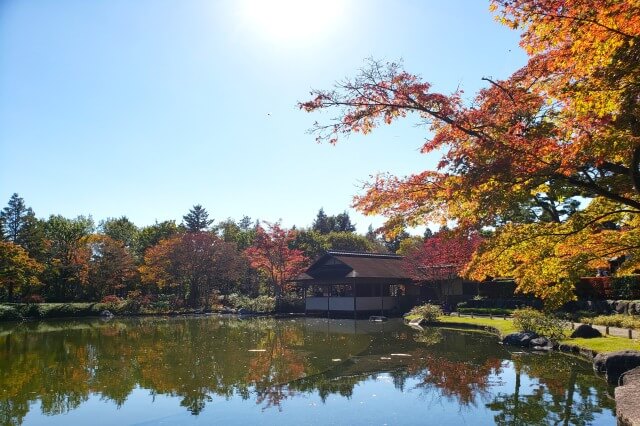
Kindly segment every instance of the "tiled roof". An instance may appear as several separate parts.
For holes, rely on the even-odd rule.
[[[339,278],[346,277],[379,278],[408,279],[408,276],[402,267],[402,256],[386,254],[336,251],[330,251],[318,259],[308,268],[306,272],[298,277],[298,280],[307,280],[315,278]],[[328,263],[333,259],[338,260],[332,264]]]

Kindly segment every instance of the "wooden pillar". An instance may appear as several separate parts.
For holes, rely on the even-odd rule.
[[[327,284],[327,317],[330,318],[330,304],[331,292],[331,288],[330,284]]]
[[[354,320],[357,319],[357,308],[356,289],[356,284],[355,277],[352,284],[353,304],[354,316]]]
[[[383,293],[382,288],[383,290],[383,285],[384,284],[380,283],[379,287],[381,302],[381,316],[384,316],[384,300]]]
[[[307,314],[307,295],[308,285],[305,285],[303,289],[304,307],[304,311],[306,317]]]

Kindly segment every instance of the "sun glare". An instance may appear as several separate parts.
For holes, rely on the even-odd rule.
[[[330,34],[334,31],[337,24],[344,14],[345,0],[243,0],[242,5],[242,14],[246,19],[251,31],[262,37],[267,37],[273,41],[290,43],[304,42],[323,37]]]

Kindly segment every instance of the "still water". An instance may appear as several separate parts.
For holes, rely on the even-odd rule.
[[[535,354],[501,346],[495,336],[477,332],[432,328],[421,333],[396,320],[383,323],[350,320],[197,317],[64,321],[0,325],[0,425],[127,425],[218,424],[231,425],[284,424],[389,425],[578,424],[615,425],[614,403],[604,380],[594,375],[590,363],[561,354]]]

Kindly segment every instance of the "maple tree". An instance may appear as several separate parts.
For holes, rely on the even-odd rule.
[[[250,260],[251,266],[265,275],[277,298],[284,291],[291,287],[291,280],[301,273],[308,262],[301,250],[290,248],[296,236],[296,231],[282,228],[279,223],[265,223],[266,229],[261,226],[257,227],[253,245],[244,252]]]
[[[424,240],[421,245],[417,245],[410,249],[403,260],[403,267],[412,279],[420,281],[450,279],[460,276],[463,269],[468,263],[481,242],[481,238],[477,233],[461,234],[454,234],[450,232],[442,231],[429,238]]]
[[[235,244],[225,242],[216,236],[206,232],[188,232],[161,241],[156,245],[147,250],[145,257],[145,264],[140,267],[142,282],[150,286],[157,286],[161,289],[173,291],[186,301],[189,306],[195,307],[202,306],[209,307],[210,297],[214,291],[224,291],[233,282],[241,279],[245,264],[242,257],[236,250]]]
[[[571,297],[572,273],[611,252],[615,240],[628,239],[614,251],[622,255],[637,249],[635,230],[627,225],[640,211],[640,6],[637,1],[614,1],[596,6],[586,0],[494,0],[489,5],[503,24],[522,30],[521,45],[529,55],[528,63],[505,80],[485,79],[488,85],[469,104],[463,101],[461,89],[447,95],[431,91],[431,85],[394,63],[385,64],[370,60],[355,78],[338,82],[332,90],[313,90],[311,100],[298,104],[303,110],[339,109],[337,120],[314,126],[318,141],[337,142],[339,138],[354,133],[368,133],[381,124],[389,124],[412,113],[427,123],[432,135],[422,146],[422,153],[441,152],[442,156],[436,170],[427,170],[403,178],[381,173],[365,186],[365,194],[355,197],[355,206],[363,212],[387,216],[386,231],[398,232],[404,224],[411,226],[453,220],[460,230],[502,226],[496,239],[488,239],[481,253],[493,253],[464,270],[472,276],[498,270],[518,279],[519,289],[558,303]],[[598,243],[605,238],[592,238],[595,230],[617,220],[626,224],[616,223],[617,235],[607,234],[607,249]],[[555,263],[543,278],[533,279],[536,258]],[[580,202],[597,204],[581,213]],[[516,248],[529,240],[531,253]],[[577,264],[570,273],[562,270],[567,264]]]

